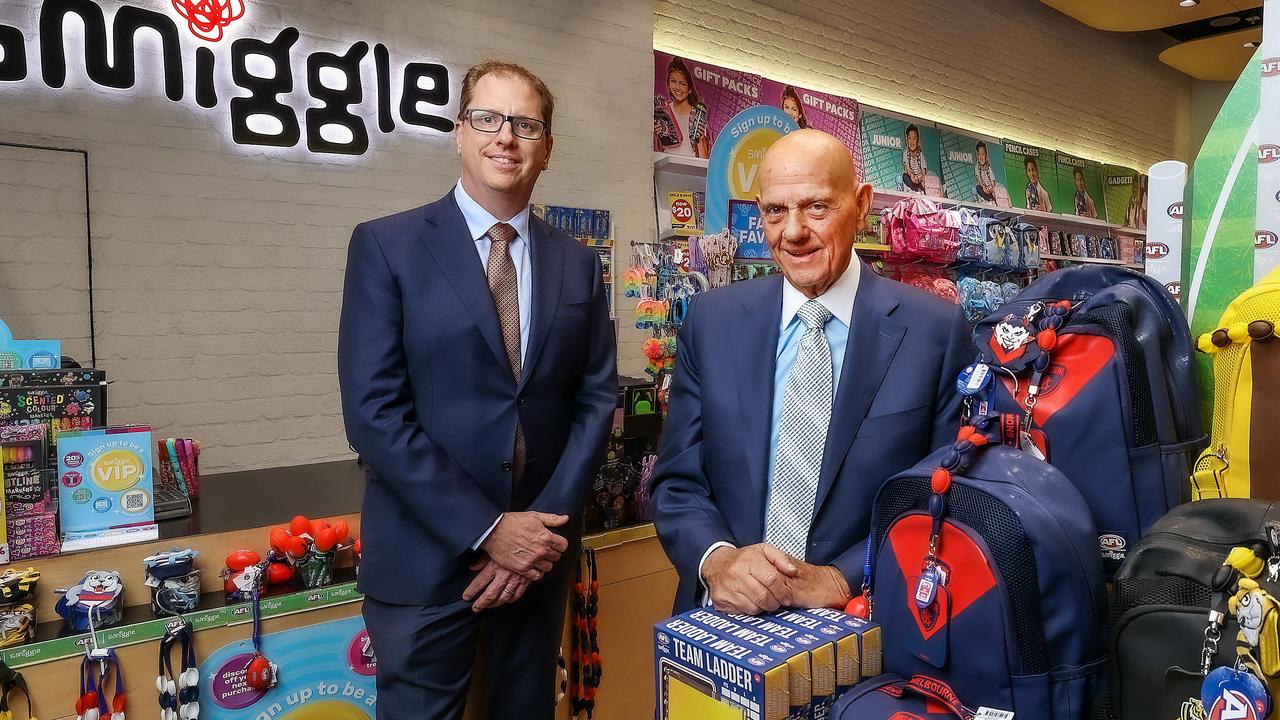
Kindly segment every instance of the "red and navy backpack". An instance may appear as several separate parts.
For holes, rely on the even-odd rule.
[[[1198,385],[1192,365],[1193,346],[1184,314],[1161,284],[1141,273],[1120,267],[1084,266],[1052,272],[1036,281],[977,325],[974,339],[980,355],[961,391],[968,394],[972,413],[1004,415],[1002,442],[1044,457],[1076,485],[1088,503],[1099,534],[1095,545],[1111,578],[1141,535],[1169,510],[1187,499],[1190,470],[1206,440],[1201,423]]]
[[[1074,486],[1055,468],[1022,451],[998,444],[997,419],[984,419],[961,430],[955,443],[884,483],[875,499],[863,598],[870,594],[870,616],[883,627],[884,671],[900,678],[928,677],[948,686],[963,707],[987,707],[1038,720],[1086,720],[1106,666],[1106,600],[1102,563],[1096,551],[1096,534],[1086,503]],[[877,717],[864,703],[885,704],[885,698],[876,696],[839,703],[832,716],[846,720]]]

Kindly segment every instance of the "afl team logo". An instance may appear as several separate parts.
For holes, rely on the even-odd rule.
[[[1245,694],[1235,689],[1224,689],[1207,712],[1206,720],[1260,720],[1260,710],[1253,705]]]
[[[1183,202],[1179,201],[1170,205],[1167,210],[1168,216],[1174,219],[1181,219],[1183,216],[1184,207]]]
[[[1181,293],[1181,285],[1180,281],[1173,281],[1165,285],[1166,290],[1176,299],[1180,299]]]
[[[1261,65],[1262,77],[1265,78],[1280,76],[1280,58],[1273,57],[1263,60]]]
[[[1259,145],[1258,152],[1258,161],[1262,164],[1267,164],[1280,159],[1280,145],[1271,144]]]
[[[1277,236],[1274,232],[1263,230],[1258,230],[1255,235],[1255,249],[1260,250],[1267,250],[1277,245]]]
[[[1121,552],[1125,550],[1127,543],[1125,539],[1121,536],[1113,534],[1104,534],[1099,537],[1099,545],[1101,550],[1106,551],[1110,551]]]
[[[1159,242],[1148,242],[1145,248],[1145,254],[1148,259],[1162,259],[1168,256],[1170,252],[1170,248],[1167,244]]]

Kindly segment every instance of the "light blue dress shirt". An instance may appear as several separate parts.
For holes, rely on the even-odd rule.
[[[526,361],[531,322],[532,269],[530,249],[530,209],[527,205],[520,213],[505,222],[516,230],[517,236],[509,243],[509,253],[515,266],[517,277],[521,343],[521,365]],[[496,223],[502,222],[486,210],[467,194],[460,181],[455,185],[454,196],[478,252],[483,269],[487,272],[487,264],[492,242],[486,234]],[[473,550],[477,549],[488,537],[501,519],[501,513],[490,527],[472,545]]]
[[[784,278],[783,282],[780,321],[781,328],[776,353],[773,402],[771,411],[769,458],[766,479],[765,504],[761,506],[762,518],[767,511],[768,494],[771,487],[776,461],[779,428],[784,405],[787,380],[805,330],[803,321],[797,318],[797,311],[809,299]],[[832,354],[833,376],[833,399],[840,382],[853,312],[853,305],[860,278],[861,261],[853,255],[848,267],[838,281],[815,299],[833,314],[823,328]],[[718,542],[706,549],[699,563],[699,577],[703,563],[714,550],[722,546],[733,547],[730,543]],[[704,582],[703,604],[709,603],[709,594]]]

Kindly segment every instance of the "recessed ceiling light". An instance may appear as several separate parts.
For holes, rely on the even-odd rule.
[[[1200,0],[1180,0],[1179,5],[1183,7],[1193,7],[1198,5]]]
[[[1259,46],[1259,42],[1255,41],[1250,41],[1243,43],[1243,47],[1251,49],[1257,48]]]
[[[1240,23],[1241,19],[1237,16],[1230,15],[1216,18],[1209,21],[1209,25],[1216,28],[1222,28],[1231,26]]]

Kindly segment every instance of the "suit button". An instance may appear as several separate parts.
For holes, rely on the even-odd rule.
[[[501,470],[508,472],[512,470],[513,466],[512,461],[504,461],[501,465]]]
[[[522,397],[518,399],[518,405],[523,407],[526,403],[526,398]]]

